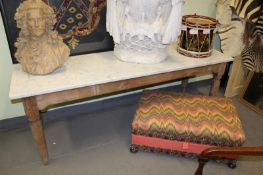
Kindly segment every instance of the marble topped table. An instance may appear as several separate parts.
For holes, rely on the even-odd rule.
[[[9,95],[10,99],[22,99],[26,114],[30,123],[32,133],[44,164],[48,164],[48,153],[40,113],[40,111],[48,109],[52,105],[63,103],[109,93],[132,89],[144,86],[147,86],[174,80],[181,78],[185,78],[202,73],[213,73],[213,80],[209,95],[215,95],[218,91],[221,77],[224,73],[226,64],[234,59],[215,50],[210,57],[200,59],[192,58],[181,55],[176,52],[175,48],[169,47],[169,57],[164,62],[156,64],[140,64],[123,62],[118,60],[114,55],[112,51],[106,52],[82,55],[76,56],[72,56],[64,66],[51,74],[39,76],[33,75],[23,72],[19,64],[14,65],[12,75]]]

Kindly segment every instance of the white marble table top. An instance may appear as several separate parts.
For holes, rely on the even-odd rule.
[[[19,99],[21,98],[39,95],[55,92],[83,87],[93,85],[134,78],[145,76],[186,69],[199,67],[233,61],[232,57],[223,54],[214,50],[212,56],[200,59],[192,58],[181,55],[171,46],[169,49],[169,56],[165,61],[157,64],[140,64],[123,62],[118,60],[114,55],[112,51],[90,54],[76,56],[72,56],[69,60],[63,67],[48,75],[31,75],[23,71],[20,64],[13,65],[13,69],[11,82],[9,95],[10,99]]]

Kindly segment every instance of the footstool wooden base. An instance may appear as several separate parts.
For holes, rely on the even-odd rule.
[[[215,97],[199,96],[178,94],[169,92],[158,92],[146,91],[142,95],[136,111],[134,119],[132,123],[132,131],[130,152],[135,152],[141,150],[155,152],[164,152],[169,154],[190,157],[198,157],[201,153],[205,149],[217,146],[227,146],[231,147],[240,146],[244,143],[245,137],[238,114],[234,105],[230,99]],[[223,156],[230,160],[228,163],[230,167],[235,167],[235,160],[238,156],[228,155]]]

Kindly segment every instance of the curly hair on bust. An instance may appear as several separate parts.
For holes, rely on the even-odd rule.
[[[38,9],[42,10],[44,17],[46,20],[46,31],[51,31],[53,28],[53,26],[56,22],[55,14],[53,9],[41,0],[27,0],[23,2],[22,2],[18,8],[17,8],[15,16],[15,19],[17,23],[17,27],[20,28],[21,28],[22,33],[26,36],[30,35],[29,34],[27,30],[27,14],[28,10],[33,9]]]

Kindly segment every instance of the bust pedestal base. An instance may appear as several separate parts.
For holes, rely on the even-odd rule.
[[[165,48],[161,48],[153,50],[148,50],[150,51],[145,50],[139,51],[135,49],[130,48],[126,48],[120,45],[116,44],[114,49],[114,53],[119,60],[127,62],[139,63],[150,64],[159,63],[165,60],[167,56],[167,49]]]

